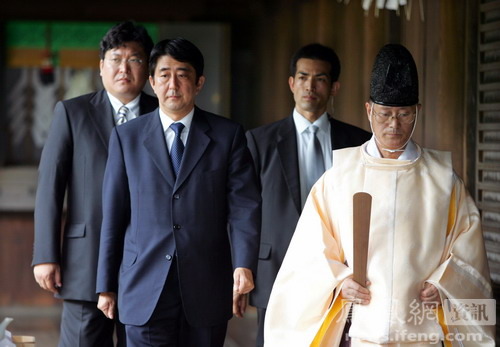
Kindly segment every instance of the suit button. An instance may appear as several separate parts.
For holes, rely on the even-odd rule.
[[[168,254],[164,257],[169,261],[173,260],[172,259],[172,256],[169,254]]]
[[[176,224],[173,226],[174,230],[180,230],[181,228],[181,226],[177,224]]]
[[[180,198],[180,195],[178,194],[176,194],[172,197],[177,200]]]

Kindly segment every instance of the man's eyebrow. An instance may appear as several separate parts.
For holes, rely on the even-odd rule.
[[[183,71],[187,72],[192,71],[187,67],[178,67],[174,69],[170,68],[172,67],[166,66],[168,67],[160,67],[159,70],[160,71],[172,70],[175,71]]]
[[[329,77],[328,73],[323,72],[321,73],[316,74],[313,76],[317,77],[324,76]],[[310,74],[306,72],[300,71],[299,71],[296,73],[304,76],[309,76]]]
[[[133,51],[135,52],[131,52],[130,56],[138,56],[143,54],[139,51]],[[118,51],[114,51],[110,53],[113,55],[125,55],[122,52]]]

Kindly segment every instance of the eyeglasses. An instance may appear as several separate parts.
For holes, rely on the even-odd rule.
[[[375,116],[375,120],[379,123],[385,123],[390,120],[394,117],[398,119],[401,123],[406,124],[410,124],[415,121],[416,115],[416,113],[403,113],[397,114],[382,112],[378,113],[373,110],[372,108],[372,112]]]
[[[107,58],[106,60],[114,67],[118,67],[124,62],[130,66],[133,67],[138,67],[142,65],[143,61],[142,59],[134,58],[127,59],[113,58]]]

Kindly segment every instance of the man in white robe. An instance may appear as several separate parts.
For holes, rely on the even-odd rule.
[[[418,102],[418,79],[415,64],[410,53],[402,45],[385,45],[377,56],[372,74],[370,102],[365,105],[374,136],[362,146],[334,151],[332,168],[321,177],[311,191],[272,291],[266,318],[265,346],[337,346],[343,342],[343,330],[347,319],[352,320],[349,332],[351,346],[448,346],[494,346],[494,318],[484,310],[493,305],[489,273],[478,211],[463,182],[453,171],[450,153],[423,149],[411,140],[421,106]],[[367,283],[363,286],[352,280],[353,250],[353,217],[352,196],[358,192],[368,192],[372,197],[372,205],[367,266]],[[481,309],[459,325],[446,313],[471,303]]]

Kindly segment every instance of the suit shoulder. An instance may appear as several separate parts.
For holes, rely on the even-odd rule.
[[[288,117],[283,119],[264,125],[254,128],[248,131],[253,137],[258,138],[267,138],[275,136],[282,127],[286,127],[288,125],[294,125],[292,117]]]
[[[216,114],[196,107],[195,110],[195,114],[197,114],[204,117],[209,120],[214,122],[231,123],[237,123],[237,122],[221,115]]]
[[[54,108],[54,117],[53,122],[57,122],[59,120],[67,117],[68,121],[77,119],[81,120],[87,118],[89,108],[94,100],[99,97],[99,95],[102,91],[100,92],[94,92],[63,100],[57,102]]]
[[[60,101],[61,103],[65,105],[65,107],[72,107],[76,106],[81,107],[82,103],[83,104],[89,103],[92,99],[96,97],[99,92],[94,92],[82,95],[68,99]]]
[[[343,133],[347,135],[354,136],[356,137],[363,142],[368,141],[371,137],[371,133],[363,129],[358,127],[338,120],[331,118],[332,123],[332,127],[334,135],[337,133]]]
[[[218,128],[219,129],[225,129],[223,128],[229,129],[242,127],[242,125],[234,120],[227,118],[223,116],[212,113],[201,109],[197,108],[195,114],[196,115],[203,117],[207,122],[213,126]]]
[[[121,131],[125,131],[129,132],[134,130],[131,129],[136,129],[141,128],[154,119],[151,118],[158,117],[159,117],[158,113],[156,109],[152,111],[144,114],[131,120],[130,120],[116,128],[117,128]]]
[[[332,118],[331,118],[334,128],[336,128],[349,131],[363,133],[369,135],[371,134],[367,131],[361,128],[345,122]]]

